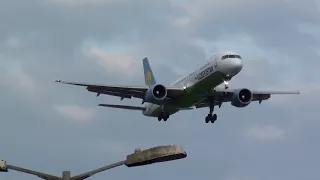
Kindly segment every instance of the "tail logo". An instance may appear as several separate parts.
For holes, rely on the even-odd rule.
[[[146,73],[146,83],[147,85],[151,85],[152,78],[152,74],[150,70],[147,70]]]

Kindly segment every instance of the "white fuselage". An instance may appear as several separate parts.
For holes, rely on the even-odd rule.
[[[241,57],[237,54],[233,52],[226,52],[224,53],[218,54],[206,61],[206,63],[192,72],[187,74],[188,75],[183,76],[171,84],[169,85],[176,87],[180,87],[187,88],[195,86],[197,88],[203,88],[203,86],[210,88],[213,87],[213,88],[219,85],[223,82],[223,79],[219,80],[217,84],[211,82],[207,82],[205,84],[201,83],[200,87],[196,86],[202,81],[204,81],[208,78],[220,78],[221,76],[215,76],[216,74],[221,73],[230,77],[230,79],[237,74],[242,70],[243,64]],[[154,111],[160,107],[159,105],[150,103],[145,103],[146,110],[142,112],[146,116],[155,116]],[[189,104],[190,107],[195,104]],[[200,102],[203,99],[199,99]]]

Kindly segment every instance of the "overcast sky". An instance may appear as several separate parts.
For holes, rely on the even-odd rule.
[[[120,167],[94,176],[89,179],[102,180],[151,179],[158,180],[169,179],[262,180],[315,180],[320,178],[320,148],[319,139],[320,135],[319,102],[320,81],[318,75],[320,63],[320,0],[214,0],[63,0],[0,0],[0,92],[1,120],[0,159],[5,159],[11,164],[59,175],[63,169],[71,170],[73,175],[111,163],[122,160],[136,148],[147,148],[158,145],[179,144],[187,151],[188,157],[182,160],[133,168]],[[156,118],[145,117],[138,112],[96,107],[100,103],[112,103],[140,105],[141,100],[125,100],[120,102],[118,98],[103,95],[98,97],[84,88],[53,83],[57,79],[95,83],[134,85],[144,85],[142,59],[148,56],[158,83],[169,84],[177,78],[205,62],[205,60],[216,53],[230,50],[239,53],[244,59],[244,67],[241,73],[229,83],[232,88],[246,87],[261,90],[300,90],[301,95],[274,96],[260,105],[253,103],[245,108],[234,108],[228,103],[217,109],[218,119],[214,124],[205,124],[204,119],[208,112],[208,108],[181,112],[170,117],[167,122],[158,122]],[[11,171],[0,175],[2,180],[33,180],[37,177]]]

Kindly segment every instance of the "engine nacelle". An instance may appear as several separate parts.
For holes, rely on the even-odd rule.
[[[235,106],[236,107],[245,107],[250,104],[250,101],[251,103],[253,97],[252,92],[248,89],[239,89],[235,91],[232,98],[231,105]]]
[[[157,84],[150,86],[146,93],[145,100],[147,102],[156,104],[160,105],[163,104],[163,99],[164,101],[167,96],[167,90],[165,86],[161,84]]]

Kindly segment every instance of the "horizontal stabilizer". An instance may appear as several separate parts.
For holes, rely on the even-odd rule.
[[[132,106],[122,105],[105,104],[99,104],[98,106],[108,107],[115,108],[123,109],[134,110],[138,110],[142,111],[146,109],[145,107]]]

